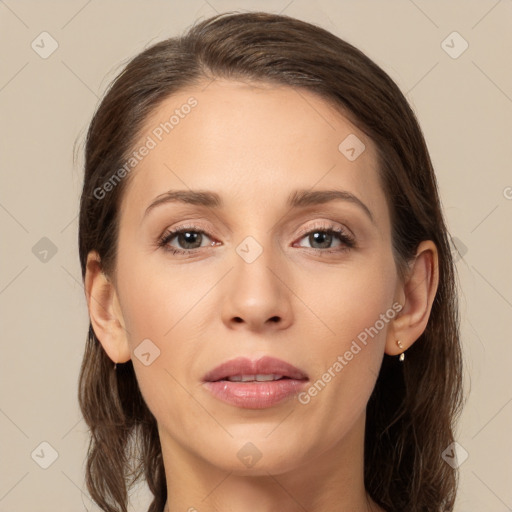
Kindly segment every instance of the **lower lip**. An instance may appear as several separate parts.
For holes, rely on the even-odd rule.
[[[262,409],[271,407],[298,393],[306,384],[308,380],[286,379],[280,379],[282,380],[258,382],[234,382],[225,380],[213,382],[205,382],[204,385],[215,397],[227,403],[241,408],[254,409]]]

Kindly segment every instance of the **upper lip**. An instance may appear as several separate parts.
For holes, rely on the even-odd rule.
[[[216,367],[207,373],[203,378],[204,381],[212,382],[224,379],[228,377],[250,375],[262,375],[275,374],[290,378],[302,380],[307,379],[307,375],[296,367],[282,360],[269,356],[265,356],[255,361],[245,357],[238,357],[225,362]]]

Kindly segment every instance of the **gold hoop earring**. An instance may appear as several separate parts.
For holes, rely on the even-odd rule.
[[[402,352],[399,357],[399,361],[402,362],[404,361],[405,357],[404,348],[400,340],[397,340],[397,344],[402,351]]]

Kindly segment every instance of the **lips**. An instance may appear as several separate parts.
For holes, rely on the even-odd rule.
[[[207,373],[202,380],[206,382],[213,382],[231,379],[242,382],[251,381],[251,380],[258,381],[270,380],[270,376],[272,376],[272,380],[283,379],[308,380],[307,375],[302,371],[296,367],[282,360],[269,356],[265,356],[257,360],[253,360],[243,357],[238,357],[223,363]]]
[[[243,409],[268,409],[285,403],[300,392],[306,386],[309,379],[303,371],[284,361],[269,356],[265,356],[258,360],[254,361],[244,357],[239,357],[219,365],[205,375],[203,385],[206,390],[219,400],[233,406]]]

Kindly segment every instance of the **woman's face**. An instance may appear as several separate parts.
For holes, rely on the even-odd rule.
[[[392,324],[399,288],[391,244],[391,225],[385,196],[379,182],[375,146],[365,135],[316,95],[288,87],[217,80],[200,88],[189,88],[169,98],[149,117],[134,149],[137,153],[121,208],[116,275],[118,306],[136,374],[146,404],[157,419],[163,449],[240,474],[278,474],[315,461],[319,454],[332,453],[334,463],[348,454],[356,439],[361,441],[365,409],[379,371],[387,338],[392,337]],[[245,384],[255,398],[224,400],[213,394],[203,377],[217,366],[240,355],[254,361],[265,355],[280,359],[300,369],[308,379],[296,382],[295,392],[267,403],[256,390],[276,389],[280,384],[222,383],[214,385],[237,395]],[[218,196],[218,205],[168,200],[147,208],[171,190],[189,193],[200,191]],[[343,192],[339,199],[322,200],[321,191]],[[172,229],[190,233],[168,237],[160,247],[159,242]]]

